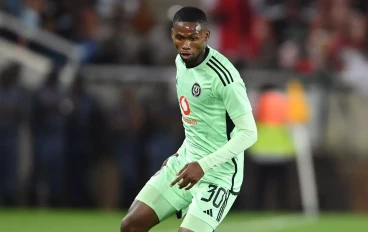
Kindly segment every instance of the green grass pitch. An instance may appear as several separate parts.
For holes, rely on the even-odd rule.
[[[109,212],[91,211],[55,210],[10,209],[0,209],[0,231],[3,232],[99,232],[118,232],[120,222],[124,215],[124,212]],[[256,213],[232,213],[227,216],[216,232],[271,232],[275,231],[282,232],[361,232],[368,231],[368,215],[348,214],[323,214],[317,219],[307,219],[298,214]],[[157,232],[166,232],[177,231],[181,221],[173,217],[156,227],[150,231]]]

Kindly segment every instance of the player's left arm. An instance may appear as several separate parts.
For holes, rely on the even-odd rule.
[[[238,131],[229,141],[215,152],[204,157],[198,161],[204,172],[206,172],[212,168],[220,165],[230,160],[250,147],[257,141],[257,130],[255,121],[252,113],[252,109],[245,89],[244,83],[240,77],[239,77],[234,80],[234,82],[226,86],[219,85],[215,90],[224,103],[226,109],[230,117]]]

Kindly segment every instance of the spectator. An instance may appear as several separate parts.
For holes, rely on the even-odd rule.
[[[49,204],[52,206],[61,206],[64,187],[64,163],[65,141],[65,136],[66,116],[70,113],[71,105],[67,100],[65,90],[59,83],[59,71],[53,70],[48,76],[43,87],[37,91],[33,100],[32,119],[31,123],[32,127],[32,132],[34,140],[33,144],[34,148],[33,167],[33,172],[31,178],[31,191],[32,203],[45,204]],[[40,202],[40,199],[45,200],[45,202]]]
[[[41,27],[42,23],[42,21],[41,14],[44,8],[45,4],[45,0],[26,0],[22,9],[20,13],[20,17],[23,23],[32,28],[36,29]]]
[[[0,5],[3,5],[4,10],[16,16],[20,16],[19,15],[21,11],[22,5],[23,0],[2,0],[0,3]]]
[[[255,17],[251,26],[251,30],[250,35],[246,43],[247,57],[247,67],[255,69],[273,69],[277,68],[277,45],[273,35],[271,27],[269,23],[266,19],[261,17]]]
[[[111,127],[113,134],[115,153],[115,159],[119,166],[122,180],[121,181],[120,189],[124,200],[123,204],[128,205],[133,200],[135,192],[137,188],[138,176],[136,171],[143,169],[138,164],[139,158],[138,147],[142,145],[138,141],[138,136],[141,128],[142,128],[144,120],[143,112],[134,92],[130,90],[124,90],[121,96],[120,104],[117,107],[112,114]]]
[[[319,1],[318,9],[318,13],[311,22],[309,36],[309,40],[307,46],[316,70],[331,69],[341,69],[341,63],[335,59],[336,50],[338,50],[345,39],[345,35],[347,34],[347,30],[349,19],[349,15],[351,15],[351,11],[346,0],[339,0],[333,1],[329,0]]]
[[[163,24],[157,24],[149,33],[147,37],[147,42],[144,46],[148,53],[149,60],[148,63],[155,65],[173,65],[176,57],[177,53],[174,49],[167,49],[167,45],[171,43],[172,39],[171,36],[172,20],[168,20]]]
[[[126,52],[127,44],[124,42],[125,40],[126,33],[130,33],[126,29],[127,27],[124,22],[127,16],[126,11],[122,4],[116,4],[112,11],[111,20],[109,23],[109,27],[111,32],[104,38],[99,42],[98,49],[96,56],[93,60],[92,63],[113,64],[118,64],[125,63],[128,59]]]
[[[24,115],[24,94],[17,84],[21,68],[19,64],[14,63],[6,67],[5,68],[0,75],[0,205],[6,205],[8,206],[17,204],[19,194],[18,187],[19,182],[18,177],[19,149],[18,151],[19,143],[19,131],[22,119]]]
[[[288,210],[289,176],[289,165],[295,155],[293,142],[288,127],[288,101],[285,96],[272,85],[267,84],[262,86],[260,96],[258,100],[256,112],[256,119],[258,131],[258,141],[250,149],[251,159],[254,163],[256,180],[255,197],[256,209],[259,210],[269,209],[266,203],[266,193],[271,192],[275,198],[273,199],[276,206],[276,210]],[[271,186],[276,186],[272,190]]]
[[[250,4],[248,0],[218,0],[217,5],[212,13],[212,15],[219,27],[219,50],[227,57],[240,65],[244,65],[244,62],[246,58],[247,52],[245,49],[245,45],[247,40],[250,36],[252,20],[253,20],[253,13]]]
[[[79,7],[75,9],[75,2],[69,0],[57,1],[59,0],[53,1],[48,1],[47,10],[46,9],[43,15],[44,19],[44,28],[49,31],[55,33],[63,38],[71,40],[75,38],[78,11]]]
[[[102,114],[95,100],[86,90],[84,80],[82,76],[78,76],[73,84],[70,98],[72,106],[68,119],[66,127],[66,164],[65,168],[66,176],[66,199],[68,200],[67,205],[73,207],[86,207],[92,205],[91,186],[91,178],[93,163],[102,151],[102,141],[101,137],[103,137]]]
[[[340,65],[341,75],[344,81],[355,89],[359,92],[367,96],[368,90],[368,85],[366,80],[368,76],[367,73],[368,69],[367,48],[366,37],[367,33],[367,29],[364,16],[359,14],[352,14],[352,15],[349,21],[349,29],[347,38],[345,42],[340,45],[335,54],[335,62]]]
[[[146,159],[148,160],[147,171],[148,169],[147,177],[151,176],[158,171],[158,167],[160,167],[162,163],[168,156],[173,154],[178,147],[175,147],[177,140],[176,135],[170,133],[171,124],[167,123],[172,120],[176,109],[172,107],[170,100],[171,100],[168,86],[160,84],[157,84],[155,88],[157,92],[154,98],[153,96],[150,100],[146,101],[147,105],[147,113],[148,117],[147,124],[146,145],[145,149]],[[176,119],[180,119],[180,117]]]
[[[83,63],[87,63],[91,61],[96,56],[97,52],[97,34],[99,25],[99,21],[97,17],[96,11],[92,4],[88,4],[88,5],[80,10],[78,17],[78,32],[75,39],[80,46],[83,52],[81,59]]]

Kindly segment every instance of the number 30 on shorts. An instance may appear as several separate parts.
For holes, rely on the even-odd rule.
[[[208,186],[209,188],[208,192],[210,193],[209,197],[207,198],[202,197],[201,200],[207,202],[211,202],[209,201],[213,200],[213,205],[215,208],[219,208],[225,199],[227,194],[227,190],[221,187],[216,186],[216,185],[211,184]]]

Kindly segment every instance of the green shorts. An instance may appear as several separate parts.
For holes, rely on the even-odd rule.
[[[161,221],[167,218],[170,213],[169,211],[176,210],[178,218],[182,218],[186,214],[193,216],[208,224],[214,231],[229,211],[235,200],[236,196],[229,189],[218,184],[215,182],[222,183],[214,178],[211,182],[205,179],[207,178],[201,179],[191,190],[179,189],[178,185],[171,187],[169,186],[176,177],[176,173],[182,169],[186,163],[178,157],[173,156],[168,161],[166,166],[159,171],[150,179],[137,197],[137,199],[149,205],[156,213]],[[164,199],[172,206],[170,209],[159,200],[152,202],[152,196],[148,192],[152,188],[159,192]]]

